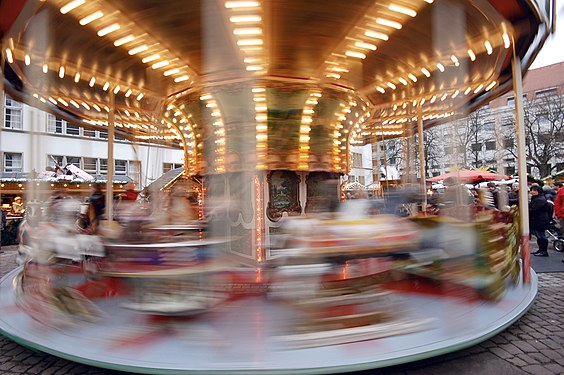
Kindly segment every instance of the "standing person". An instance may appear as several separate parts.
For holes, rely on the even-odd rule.
[[[0,229],[0,252],[2,252],[1,247],[1,236],[2,232],[6,226],[7,220],[6,214],[5,213],[3,209],[0,209],[1,214]]]
[[[89,198],[89,202],[93,209],[96,223],[104,217],[105,211],[105,197],[101,189],[101,184],[97,183],[93,185],[92,192],[91,196]]]
[[[531,235],[534,235],[537,239],[539,250],[533,253],[534,256],[545,257],[549,256],[547,251],[549,242],[546,236],[546,231],[549,227],[550,222],[552,218],[552,204],[547,201],[543,194],[543,189],[537,185],[530,186],[531,200],[529,208],[529,222]]]
[[[547,185],[543,185],[542,187],[543,191],[543,195],[544,195],[547,201],[554,202],[556,194],[556,193],[551,187]]]
[[[509,206],[519,206],[519,183],[516,182],[512,184],[511,189],[508,194],[508,202]]]
[[[493,199],[493,208],[499,208],[499,199],[498,195],[499,191],[497,188],[496,184],[493,182],[488,182],[487,185],[488,192],[490,193]]]
[[[23,203],[22,197],[18,196],[16,196],[12,204],[12,210],[15,216],[23,216],[23,215],[25,211],[25,207]]]
[[[129,181],[124,187],[125,189],[125,193],[121,196],[121,200],[125,200],[136,201],[138,197],[139,193],[135,190],[135,184],[133,181]]]
[[[554,183],[554,188],[556,192],[554,203],[554,214],[559,223],[560,228],[559,231],[560,236],[564,236],[564,192],[563,183],[559,181]]]

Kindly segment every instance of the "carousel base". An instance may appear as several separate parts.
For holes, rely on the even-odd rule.
[[[0,333],[25,346],[76,362],[109,369],[141,373],[162,374],[209,373],[220,374],[237,372],[279,374],[286,373],[309,374],[345,372],[385,367],[423,359],[459,350],[474,345],[499,333],[520,318],[533,304],[537,291],[537,277],[533,270],[530,284],[510,288],[497,303],[478,300],[465,300],[448,297],[409,293],[401,293],[407,307],[406,314],[421,320],[432,321],[423,330],[399,335],[346,343],[310,347],[281,345],[275,338],[283,337],[286,328],[291,321],[284,307],[259,297],[248,298],[231,302],[211,313],[193,318],[158,318],[133,312],[122,307],[124,301],[117,298],[95,301],[106,315],[95,323],[54,328],[43,325],[30,317],[15,302],[15,288],[17,276],[21,269],[16,269],[0,280]]]

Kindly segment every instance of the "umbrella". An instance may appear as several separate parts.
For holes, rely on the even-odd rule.
[[[426,180],[428,182],[435,182],[447,179],[448,177],[453,178],[462,182],[477,183],[477,182],[488,181],[496,180],[509,179],[510,177],[506,175],[480,170],[468,170],[462,169],[457,171],[456,171],[433,177]]]

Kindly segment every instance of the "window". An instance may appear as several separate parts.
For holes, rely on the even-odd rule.
[[[20,153],[4,153],[4,172],[22,172],[22,154]]]
[[[68,135],[79,136],[80,134],[80,127],[73,125],[67,123],[66,128],[66,134]]]
[[[182,167],[184,166],[182,164],[174,163],[163,163],[163,173],[165,173],[171,170]]]
[[[557,89],[553,87],[554,88],[549,88],[536,91],[535,94],[536,97],[541,97],[555,95],[557,94]]]
[[[94,130],[84,128],[83,131],[83,135],[86,137],[96,137],[96,131]]]
[[[487,141],[486,144],[486,150],[496,150],[496,142],[494,141]]]
[[[63,120],[59,119],[54,116],[50,114],[48,114],[47,128],[47,132],[59,134],[63,134]]]
[[[352,155],[352,167],[355,168],[362,168],[362,154],[353,152]]]
[[[474,152],[478,152],[481,151],[482,147],[482,143],[475,143],[471,145],[473,153]]]
[[[505,138],[504,141],[504,148],[508,148],[510,149],[514,147],[514,139],[512,138]]]
[[[365,176],[359,176],[358,178],[358,182],[363,185],[365,185]]]
[[[515,173],[515,166],[507,166],[509,167],[505,167],[505,174],[508,175],[514,175]]]
[[[127,173],[127,160],[115,160],[115,167],[114,174],[117,175],[126,175]]]
[[[5,118],[4,125],[6,128],[17,129],[22,129],[22,104],[14,100],[7,95],[5,95],[4,120]]]
[[[492,121],[488,121],[483,124],[483,129],[486,131],[493,131],[494,129],[494,122]]]
[[[108,133],[106,132],[99,132],[99,137],[103,139],[107,139],[108,137]]]
[[[84,157],[83,160],[83,168],[85,172],[92,174],[96,174],[97,172],[97,159],[95,158]]]
[[[48,155],[47,160],[47,165],[50,166],[54,166],[55,163],[57,163],[61,166],[64,166],[64,156],[58,155]]]
[[[81,165],[80,164],[81,158],[79,157],[73,157],[67,156],[66,159],[66,164],[72,164],[80,168]]]
[[[107,174],[107,159],[99,159],[99,173],[102,174]]]
[[[141,179],[141,165],[140,161],[129,161],[128,166],[128,172],[127,174],[130,178],[138,183]]]
[[[515,162],[515,158],[504,158],[504,162],[509,163],[513,163]]]

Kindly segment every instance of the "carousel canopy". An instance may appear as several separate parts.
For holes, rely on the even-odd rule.
[[[188,174],[220,173],[248,169],[324,170],[344,173],[348,167],[348,147],[378,138],[408,135],[415,128],[418,110],[427,128],[478,106],[510,89],[512,50],[521,58],[525,69],[540,48],[550,29],[552,2],[508,0],[448,1],[418,0],[360,0],[344,3],[340,0],[307,1],[229,0],[190,1],[178,0],[92,0],[0,0],[0,9],[11,9],[2,19],[5,88],[12,96],[87,127],[106,129],[114,109],[116,132],[133,140],[176,144],[184,149]]]

